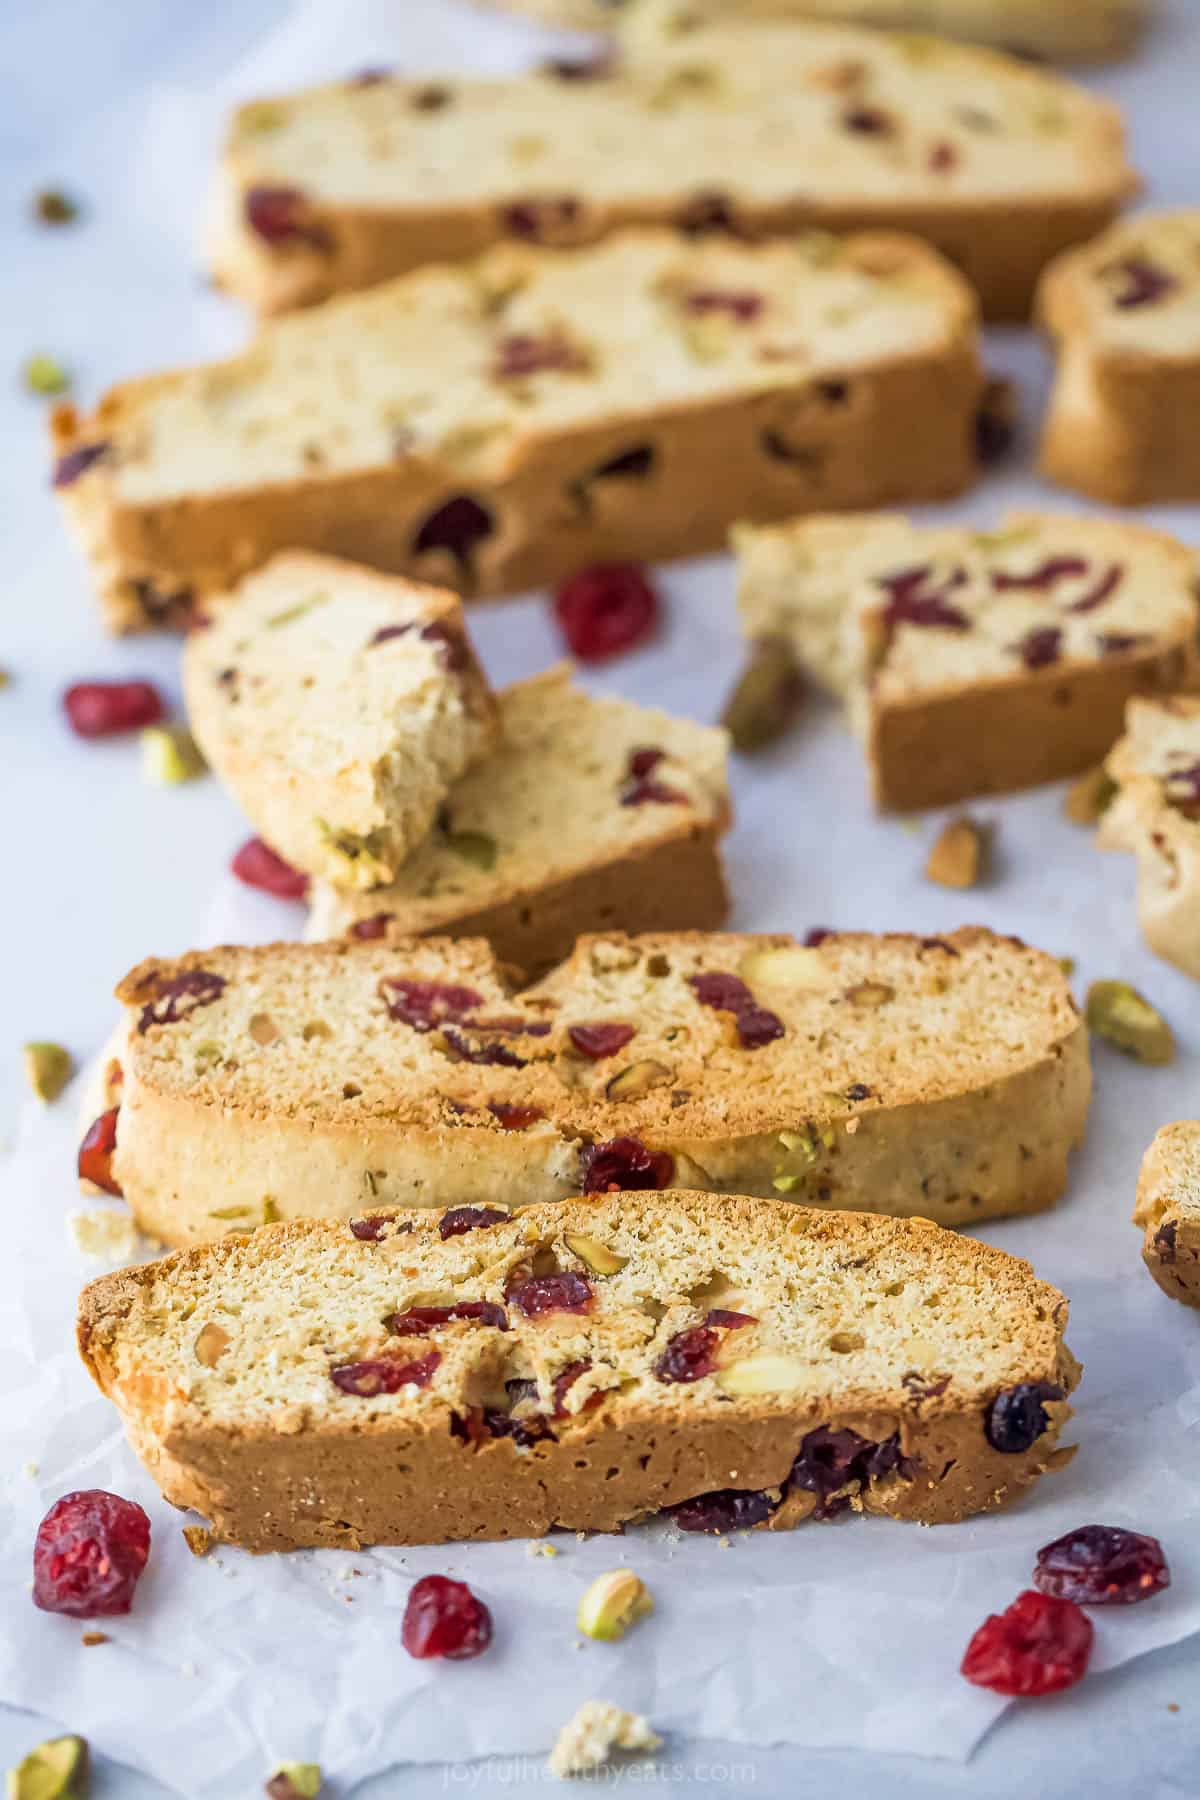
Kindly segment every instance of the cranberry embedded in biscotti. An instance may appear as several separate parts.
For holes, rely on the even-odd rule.
[[[986,1413],[985,1434],[993,1448],[1004,1454],[1018,1454],[1027,1451],[1048,1428],[1049,1418],[1045,1408],[1047,1403],[1064,1399],[1063,1389],[1054,1385],[1040,1382],[1018,1384],[997,1394]]]
[[[443,1241],[472,1230],[489,1228],[508,1222],[509,1214],[494,1208],[463,1206],[450,1209],[442,1215],[439,1225],[439,1235]]]
[[[107,455],[111,446],[106,440],[79,445],[63,454],[55,461],[52,480],[54,488],[61,489],[72,485],[95,464]]]
[[[531,334],[514,334],[500,340],[492,370],[493,377],[498,380],[516,380],[544,372],[577,373],[586,371],[591,364],[585,352],[560,333],[550,333],[540,338]]]
[[[503,1331],[508,1330],[508,1320],[503,1308],[496,1304],[488,1302],[463,1301],[443,1306],[414,1307],[392,1314],[385,1322],[388,1330],[397,1337],[424,1336],[440,1325],[456,1321],[474,1322]]]
[[[777,1014],[757,1004],[747,986],[739,977],[724,972],[710,972],[691,977],[689,983],[701,1004],[718,1010],[731,1012],[734,1016],[740,1043],[747,1049],[760,1048],[784,1035],[785,1029]]]
[[[529,242],[553,242],[568,239],[575,235],[581,212],[580,201],[570,194],[553,197],[541,197],[518,200],[503,207],[501,213],[502,226],[508,235]]]
[[[748,1529],[765,1522],[777,1511],[781,1503],[781,1497],[761,1490],[719,1490],[664,1508],[665,1514],[680,1530],[690,1532],[724,1534],[734,1530]]]
[[[592,1285],[585,1277],[573,1271],[565,1271],[527,1277],[516,1281],[506,1289],[506,1299],[528,1317],[538,1317],[554,1312],[584,1313],[590,1311],[594,1300]]]
[[[454,558],[465,574],[472,569],[475,549],[493,533],[496,525],[492,513],[470,494],[454,495],[426,516],[414,535],[413,550],[417,555],[436,550],[444,550]]]
[[[1099,274],[1112,280],[1112,305],[1120,310],[1128,310],[1156,303],[1177,288],[1179,282],[1174,275],[1145,255],[1130,255],[1107,265]]]
[[[398,977],[386,977],[380,980],[379,991],[391,1018],[408,1025],[418,1032],[429,1032],[446,1020],[460,1020],[467,1014],[483,1004],[483,995],[465,986]]]
[[[571,1410],[567,1407],[566,1396],[577,1380],[593,1367],[590,1357],[569,1362],[555,1377],[552,1385],[553,1395],[553,1417],[560,1418],[572,1416]],[[602,1392],[592,1392],[576,1411],[582,1413],[593,1409],[602,1402],[604,1397]]]
[[[580,1153],[582,1193],[599,1193],[626,1190],[666,1189],[674,1176],[674,1159],[669,1153],[650,1151],[638,1138],[619,1137],[605,1142],[584,1146]]]
[[[149,1517],[139,1505],[101,1489],[67,1493],[50,1508],[41,1522],[35,1539],[33,1601],[39,1609],[84,1618],[124,1615],[130,1611],[136,1586],[149,1557],[151,1530]]]
[[[488,1109],[503,1130],[522,1131],[546,1116],[542,1109],[534,1106],[503,1102],[489,1102]]]
[[[571,653],[584,662],[597,662],[625,652],[645,641],[657,626],[659,611],[658,596],[641,569],[633,564],[602,564],[582,570],[559,587],[554,598],[555,612]]]
[[[255,186],[246,190],[243,201],[244,218],[253,233],[271,246],[300,242],[317,249],[327,248],[330,242],[327,230],[316,225],[308,214],[308,199],[299,188],[287,186]]]
[[[406,1363],[391,1357],[368,1359],[331,1367],[329,1371],[331,1381],[341,1392],[361,1397],[373,1397],[397,1392],[408,1386],[423,1388],[428,1385],[441,1361],[440,1352],[430,1351],[424,1356]]]
[[[700,316],[716,313],[724,313],[739,322],[748,323],[758,319],[766,302],[761,294],[750,291],[725,291],[713,289],[696,289],[685,295],[683,305],[687,312]]]
[[[1085,1605],[1128,1605],[1147,1599],[1170,1585],[1170,1573],[1162,1548],[1157,1538],[1116,1527],[1089,1525],[1075,1529],[1039,1550],[1033,1580],[1039,1592]]]
[[[244,884],[285,899],[302,899],[308,890],[308,877],[288,864],[266,845],[262,838],[249,839],[237,852],[231,862],[231,872]]]
[[[211,970],[194,969],[166,979],[155,978],[149,991],[151,996],[144,1005],[138,1020],[137,1032],[143,1034],[152,1027],[176,1023],[202,1007],[212,1004],[220,998],[226,986],[225,978]]]
[[[475,1657],[487,1649],[492,1637],[492,1618],[486,1605],[475,1596],[467,1585],[442,1576],[430,1575],[416,1582],[409,1595],[401,1628],[402,1643],[408,1654],[418,1659],[440,1658],[459,1660]]]
[[[704,1325],[688,1328],[674,1334],[653,1366],[653,1373],[659,1381],[674,1384],[689,1384],[713,1373],[717,1366],[714,1353],[720,1341],[717,1329]]]
[[[354,922],[349,929],[349,934],[357,939],[364,941],[373,941],[384,937],[387,932],[387,927],[394,915],[385,910]]]
[[[1027,668],[1034,669],[1049,666],[1058,661],[1061,655],[1063,633],[1059,627],[1034,628],[1014,647]]]
[[[88,1129],[80,1145],[78,1156],[78,1174],[80,1179],[87,1180],[102,1191],[122,1198],[122,1190],[112,1174],[111,1163],[116,1144],[116,1132],[119,1107],[112,1107],[97,1117]]]
[[[1027,1590],[1002,1614],[991,1615],[972,1637],[960,1669],[969,1682],[1009,1697],[1033,1697],[1061,1691],[1075,1685],[1087,1670],[1094,1635],[1091,1621],[1074,1602]]]
[[[602,1060],[616,1053],[631,1041],[635,1033],[635,1027],[621,1022],[609,1022],[583,1023],[568,1027],[568,1035],[573,1046],[583,1054],[593,1060]]]
[[[63,695],[63,706],[72,730],[80,736],[91,740],[128,733],[158,723],[165,715],[165,706],[156,688],[144,680],[123,682],[92,682],[73,684]]]
[[[961,631],[970,629],[970,621],[960,608],[953,605],[948,596],[967,583],[969,578],[964,569],[958,568],[938,587],[930,588],[935,573],[929,566],[920,566],[877,579],[889,597],[881,618],[888,635],[901,625]]]

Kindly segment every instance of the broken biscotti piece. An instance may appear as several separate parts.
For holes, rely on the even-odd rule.
[[[139,965],[118,988],[126,1019],[115,1054],[123,1073],[106,1168],[144,1230],[176,1246],[282,1216],[354,1217],[379,1205],[434,1205],[450,1191],[463,1203],[521,1205],[619,1186],[712,1188],[962,1224],[1049,1207],[1065,1185],[1068,1151],[1082,1139],[1090,1091],[1088,1037],[1057,961],[1016,941],[970,927],[944,939],[841,933],[804,948],[788,937],[690,933],[584,938],[568,960],[532,986],[518,987],[483,941],[397,938],[213,950]]]
[[[198,1509],[221,1538],[257,1550],[539,1536],[556,1527],[605,1532],[664,1510],[684,1531],[787,1526],[849,1508],[934,1525],[1004,1505],[1068,1454],[1055,1448],[1080,1369],[1063,1342],[1068,1302],[1018,1258],[931,1224],[816,1211],[726,1194],[613,1192],[507,1215],[497,1207],[446,1206],[449,1190],[434,1184],[427,1211],[270,1226],[91,1283],[79,1301],[79,1347],[92,1375],[121,1411],[133,1446],[173,1505]]]
[[[565,664],[514,685],[497,696],[502,739],[488,761],[467,775],[448,796],[436,828],[385,890],[351,892],[322,883],[312,890],[308,937],[317,940],[347,933],[356,938],[435,934],[487,937],[499,961],[536,975],[569,955],[581,933],[599,930],[645,931],[717,928],[729,911],[718,843],[730,820],[726,770],[728,739],[723,731],[578,688]]]
[[[1160,1128],[1142,1162],[1133,1221],[1144,1230],[1143,1260],[1157,1283],[1171,1297],[1193,1306],[1200,1306],[1200,1122],[1186,1121]]]
[[[774,528],[737,530],[742,628],[750,639],[783,636],[817,679],[847,701],[851,722],[864,743],[873,798],[879,807],[902,811],[954,803],[973,795],[1004,792],[1068,776],[1099,762],[1119,734],[1130,695],[1192,686],[1200,679],[1194,553],[1166,535],[1138,526],[1080,517],[1013,515],[994,530],[914,526],[898,515],[863,519],[814,518]]]
[[[1021,55],[1057,60],[1106,60],[1122,56],[1132,48],[1145,25],[1151,7],[1148,0],[1030,0],[691,0],[683,10],[702,19],[796,18],[842,21],[927,33],[989,45]],[[606,31],[630,13],[641,0],[495,0],[548,22]]]
[[[1200,980],[1200,698],[1174,697],[1130,701],[1125,731],[1104,766],[1117,791],[1101,816],[1098,840],[1102,847],[1131,851],[1137,858],[1137,916],[1145,940],[1156,953]]]
[[[321,550],[484,596],[555,580],[595,561],[663,558],[718,548],[731,519],[956,494],[974,478],[973,424],[981,393],[974,298],[960,276],[917,239],[869,233],[839,244],[822,235],[756,247],[725,240],[694,243],[664,231],[634,233],[576,253],[503,246],[475,264],[428,270],[267,327],[243,354],[221,363],[129,383],[111,391],[90,419],[59,412],[56,480],[117,630],[157,623],[215,587],[219,591],[284,547]]]
[[[1038,318],[1053,340],[1059,362],[1041,446],[1040,469],[1049,479],[1098,499],[1124,505],[1200,499],[1200,433],[1195,425],[1200,407],[1200,208],[1155,214],[1139,214],[1078,249],[1059,257],[1046,272],[1038,294]]]
[[[280,554],[229,596],[214,601],[186,642],[182,670],[190,725],[206,757],[266,841],[293,866],[342,887],[369,888],[388,881],[428,835],[453,783],[492,750],[499,734],[495,703],[466,636],[458,597],[331,559],[301,552]]]
[[[505,238],[577,246],[634,223],[763,238],[804,228],[911,230],[943,248],[977,289],[988,315],[1027,318],[1038,274],[1050,256],[1101,231],[1136,188],[1118,109],[1064,79],[992,52],[829,23],[700,19],[685,5],[633,11],[624,52],[585,63],[557,60],[524,77],[480,80],[380,77],[254,101],[237,111],[221,164],[212,252],[217,280],[261,312],[275,312],[379,281],[422,264],[461,259]]]

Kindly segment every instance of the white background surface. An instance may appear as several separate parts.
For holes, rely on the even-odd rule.
[[[1159,1122],[1193,1112],[1200,1033],[1195,987],[1144,955],[1132,924],[1132,872],[1123,859],[1098,857],[1058,816],[1058,795],[1044,793],[982,809],[1002,822],[1002,862],[995,884],[968,901],[924,887],[918,873],[933,820],[914,833],[866,818],[858,760],[831,713],[817,706],[804,730],[770,760],[738,771],[739,826],[730,845],[737,925],[802,928],[815,923],[944,929],[969,916],[1078,957],[1081,979],[1117,973],[1141,983],[1175,1020],[1186,1054],[1171,1073],[1134,1070],[1098,1055],[1099,1125],[1057,1215],[985,1234],[1031,1255],[1074,1299],[1072,1342],[1089,1366],[1076,1432],[1086,1448],[1067,1481],[1085,1518],[1114,1471],[1088,1463],[1089,1449],[1113,1442],[1132,1523],[1161,1530],[1176,1504],[1143,1479],[1143,1455],[1190,1468],[1197,1435],[1176,1403],[1200,1378],[1198,1321],[1158,1297],[1137,1268],[1137,1238],[1125,1222],[1138,1157]],[[97,630],[82,574],[60,531],[46,488],[40,405],[21,395],[15,379],[0,381],[1,519],[7,574],[0,657],[17,681],[0,699],[0,747],[6,831],[2,989],[7,1051],[0,1073],[0,1118],[15,1119],[17,1045],[28,1036],[55,1038],[89,1054],[108,1027],[111,983],[139,956],[205,941],[235,922],[260,935],[291,930],[288,909],[245,903],[221,872],[245,829],[213,782],[168,792],[142,788],[132,747],[81,747],[60,726],[56,696],[71,678],[147,672],[176,693],[175,648],[166,642],[106,643]],[[209,127],[228,68],[285,15],[276,0],[249,0],[215,12],[146,1],[52,3],[0,25],[1,369],[15,371],[32,349],[49,349],[74,367],[84,399],[125,373],[218,351],[242,341],[243,321],[202,288],[192,225],[210,165]],[[1200,1659],[1194,1639],[1061,1699],[1005,1718],[968,1770],[905,1758],[746,1749],[730,1752],[750,1792],[812,1794],[843,1785],[882,1794],[1200,1794]],[[596,685],[709,718],[716,712],[735,653],[729,565],[720,560],[664,577],[671,619],[659,645],[608,668]],[[1200,22],[1181,0],[1144,63],[1094,79],[1132,105],[1136,160],[1151,176],[1152,202],[1200,198]],[[550,661],[560,648],[536,600],[476,612],[474,628],[493,679],[503,682]],[[48,1720],[72,1679],[43,1649],[20,1590],[4,1595],[9,1659],[38,1658]],[[88,200],[88,223],[76,231],[34,232],[23,217],[32,188],[59,180]],[[1045,373],[1040,351],[1023,334],[1004,333],[992,360],[1019,374],[1032,413]],[[1032,491],[1013,478],[991,480],[961,511],[983,522]],[[6,1202],[23,1208],[8,1247],[37,1260],[36,1195],[8,1184]],[[0,1758],[8,1762],[44,1732],[30,1720],[0,1716]],[[55,1262],[69,1182],[48,1164],[46,1206]],[[1038,1501],[1002,1523],[1030,1551],[1045,1539]],[[428,1794],[441,1779],[428,1770],[386,1777],[370,1792]],[[447,6],[447,45],[471,29],[471,51],[502,36]],[[1028,1559],[1018,1553],[999,1589],[980,1588],[979,1617],[1022,1584]],[[818,1711],[822,1700],[800,1664],[793,1694],[797,1715]],[[395,36],[403,63],[405,4],[368,8]],[[120,1772],[100,1790],[134,1797],[157,1791]],[[754,1667],[754,1632],[729,1645],[732,1665]],[[1200,515],[1177,512],[1159,517],[1196,542]],[[1174,1412],[1139,1423],[1147,1400],[1169,1393]],[[29,1504],[15,1475],[5,1505],[5,1524]],[[722,1752],[706,1742],[696,1751],[717,1786]],[[1091,1273],[1106,1262],[1129,1275],[1128,1291]],[[1161,1606],[1194,1606],[1197,1594],[1179,1582]],[[31,1455],[24,1439],[5,1444],[7,1471]],[[810,1564],[823,1555],[819,1531],[796,1553]],[[914,1566],[940,1538],[935,1532],[913,1545]],[[139,1718],[120,1722],[135,1755]],[[519,1707],[521,1668],[506,1671]],[[495,1767],[477,1785],[500,1785]]]

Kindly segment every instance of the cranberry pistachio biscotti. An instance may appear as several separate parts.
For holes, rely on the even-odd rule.
[[[1103,848],[1131,851],[1137,859],[1137,916],[1145,941],[1159,955],[1200,981],[1200,698],[1175,696],[1130,701],[1125,732],[1104,764],[1116,790],[1100,821],[1098,840]]]
[[[726,773],[728,739],[725,731],[580,689],[565,664],[515,684],[497,696],[502,737],[490,757],[460,781],[445,800],[435,828],[386,888],[354,891],[321,882],[312,889],[308,936],[315,941],[348,933],[358,939],[438,933],[488,938],[498,959],[535,976],[570,955],[579,936],[590,931],[715,930],[729,911],[719,844],[731,818]]]
[[[1053,254],[1102,230],[1135,188],[1117,109],[1069,82],[992,52],[827,23],[702,19],[685,5],[632,10],[625,52],[586,63],[557,60],[524,77],[482,80],[454,77],[357,80],[254,102],[237,112],[220,170],[213,256],[218,280],[261,312],[274,312],[389,278],[419,265],[471,256],[504,238],[577,246],[631,224],[729,230],[746,238],[816,226],[837,232],[875,226],[916,232],[943,248],[977,288],[989,316],[1027,317],[1039,271]]]
[[[1080,248],[1060,256],[1046,272],[1038,293],[1037,315],[1052,341],[1059,361],[1040,451],[1041,470],[1049,479],[1103,501],[1131,506],[1200,498],[1200,216],[1200,208],[1162,213],[1139,213]]]
[[[927,1223],[815,1212],[726,1194],[617,1192],[507,1216],[502,1209],[438,1205],[423,1213],[271,1226],[93,1282],[79,1302],[79,1346],[91,1373],[121,1411],[131,1442],[171,1503],[201,1511],[221,1538],[257,1550],[535,1536],[556,1528],[606,1531],[663,1511],[684,1531],[788,1526],[850,1508],[934,1525],[1003,1505],[1071,1453],[1056,1447],[1080,1369],[1063,1342],[1068,1303],[1019,1259]]]
[[[1005,792],[1067,776],[1100,762],[1119,734],[1129,696],[1195,686],[1200,679],[1195,552],[1165,534],[1134,525],[1073,516],[1013,515],[991,532],[955,526],[917,527],[898,515],[863,519],[818,518],[733,534],[741,562],[739,604],[743,629],[750,639],[782,637],[821,683],[846,700],[852,724],[864,744],[873,799],[883,809],[908,810],[951,803],[972,795]]]
[[[144,1231],[176,1246],[277,1217],[354,1217],[379,1205],[433,1205],[450,1190],[464,1203],[521,1205],[614,1188],[709,1188],[964,1224],[1049,1207],[1065,1185],[1068,1151],[1081,1140],[1091,1088],[1087,1035],[1058,962],[1013,940],[971,927],[943,939],[839,933],[806,948],[785,937],[690,933],[589,938],[538,983],[519,988],[482,941],[398,938],[208,951],[140,964],[117,989],[126,1011],[114,1054],[121,1071],[120,1100],[94,1127],[112,1147],[106,1161],[89,1156],[80,1166],[124,1195]]]
[[[346,888],[369,888],[387,882],[427,836],[455,781],[494,749],[500,733],[496,705],[466,636],[458,597],[331,559],[300,552],[281,554],[210,608],[186,640],[182,680],[191,728],[206,758],[269,844],[296,868]]]
[[[59,413],[56,480],[115,629],[156,623],[156,596],[220,591],[280,549],[305,547],[486,596],[555,580],[595,561],[663,558],[718,548],[732,519],[956,494],[974,478],[973,421],[982,393],[974,300],[961,277],[918,240],[879,233],[838,242],[811,235],[762,247],[648,230],[574,252],[503,246],[476,263],[427,270],[266,327],[249,349],[228,361],[126,384],[110,392],[90,419]]]
[[[1200,1121],[1183,1121],[1160,1128],[1144,1158],[1139,1178],[1133,1222],[1144,1231],[1142,1255],[1147,1268],[1165,1294],[1188,1305],[1200,1306]]]

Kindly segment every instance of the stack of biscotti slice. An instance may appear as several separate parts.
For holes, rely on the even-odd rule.
[[[208,760],[270,845],[299,870],[348,887],[369,887],[390,880],[430,831],[455,781],[495,749],[500,734],[496,705],[466,636],[458,597],[312,554],[285,552],[212,607],[188,636],[183,659],[184,689],[191,728]]]
[[[258,1550],[534,1536],[555,1528],[610,1530],[663,1511],[682,1530],[784,1527],[849,1508],[934,1525],[1004,1505],[1071,1453],[1056,1447],[1080,1369],[1063,1342],[1067,1301],[1014,1256],[923,1222],[873,1219],[721,1194],[619,1192],[508,1216],[499,1208],[449,1207],[442,1188],[424,1213],[272,1226],[93,1282],[80,1299],[79,1344],[88,1368],[122,1413],[132,1443],[170,1502],[206,1514],[220,1538]]]
[[[974,299],[962,278],[919,240],[879,233],[836,242],[822,235],[758,246],[646,230],[573,253],[504,246],[474,264],[431,269],[267,327],[248,350],[224,362],[127,383],[111,391],[91,417],[58,412],[56,484],[84,547],[113,628],[134,630],[206,592],[224,589],[280,549],[308,548],[453,586],[472,597],[553,581],[595,561],[671,557],[719,547],[732,519],[956,494],[974,478],[973,423],[981,392]]]
[[[1144,1158],[1138,1184],[1134,1223],[1144,1231],[1143,1261],[1159,1286],[1171,1297],[1192,1306],[1200,1306],[1200,1121],[1184,1121],[1160,1128]]]
[[[319,883],[312,891],[308,937],[379,937],[389,925],[396,936],[442,933],[487,937],[499,960],[535,975],[569,955],[578,936],[587,931],[711,930],[724,922],[728,906],[718,844],[730,818],[726,773],[727,736],[723,731],[610,697],[591,696],[573,682],[569,667],[560,666],[514,685],[497,696],[502,739],[487,761],[458,782],[441,810],[436,828],[386,888],[365,891]]]
[[[1200,678],[1195,553],[1166,535],[1129,524],[1069,516],[1014,515],[990,532],[958,526],[917,527],[897,515],[855,520],[821,518],[734,532],[741,563],[739,603],[744,631],[752,639],[784,637],[816,678],[845,699],[866,753],[873,799],[882,808],[902,810],[947,804],[972,795],[1004,792],[1063,777],[1098,763],[1119,735],[1129,696],[1194,686]]]
[[[1147,0],[1015,0],[689,0],[685,11],[700,18],[737,19],[783,17],[845,21],[901,30],[916,30],[993,46],[1022,55],[1069,61],[1109,60],[1124,55],[1135,45],[1152,8]],[[607,32],[643,0],[493,0],[550,22]]]
[[[1037,315],[1056,346],[1058,367],[1041,446],[1041,471],[1050,479],[1101,500],[1130,505],[1200,498],[1200,434],[1195,427],[1200,405],[1200,208],[1138,215],[1061,257],[1047,270],[1038,293]]]
[[[422,264],[472,255],[503,238],[576,246],[631,224],[668,224],[690,232],[718,227],[753,238],[815,225],[838,231],[880,226],[917,232],[943,248],[968,275],[991,316],[1027,317],[1038,273],[1052,254],[1101,230],[1135,189],[1117,109],[1067,81],[995,53],[831,23],[700,19],[685,5],[633,10],[625,53],[587,63],[555,61],[529,76],[490,80],[375,77],[252,102],[238,111],[221,165],[213,248],[217,279],[260,311],[272,312],[382,280]],[[918,444],[928,416],[912,413],[911,443]]]
[[[451,1192],[464,1203],[520,1205],[615,1187],[665,1188],[675,1184],[966,1224],[1050,1206],[1065,1184],[1068,1151],[1082,1138],[1091,1087],[1087,1036],[1058,962],[1016,940],[971,927],[943,938],[838,934],[806,947],[786,937],[690,933],[584,938],[568,961],[533,985],[519,988],[481,940],[383,938],[206,951],[140,964],[117,989],[126,1011],[114,1053],[121,1075],[117,1104],[91,1132],[88,1174],[124,1196],[147,1233],[178,1246],[268,1218],[361,1215],[386,1204],[431,1205]]]
[[[1104,765],[1116,791],[1100,820],[1099,842],[1103,847],[1131,851],[1137,858],[1137,915],[1143,934],[1153,951],[1200,980],[1200,698],[1175,696],[1130,701],[1125,732]]]

